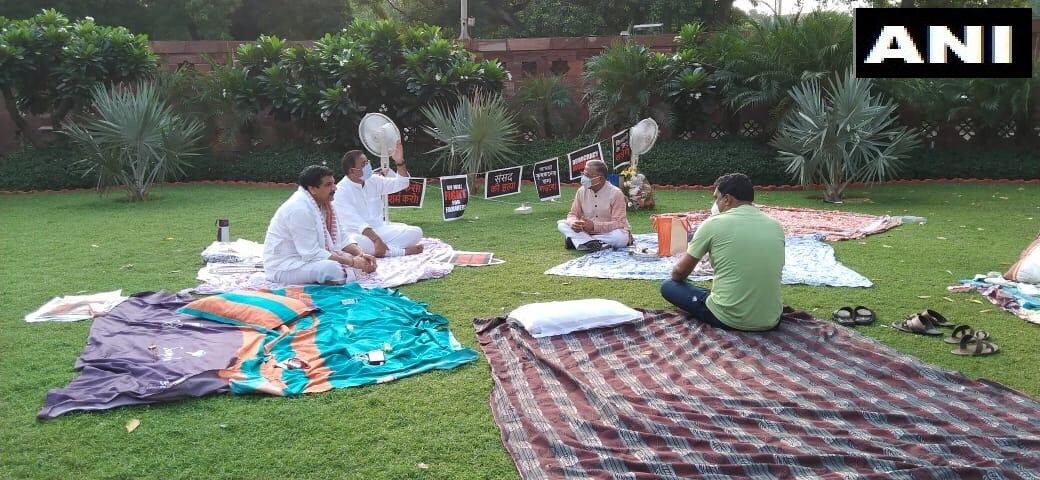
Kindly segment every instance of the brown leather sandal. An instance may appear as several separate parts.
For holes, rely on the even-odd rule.
[[[930,318],[929,319],[934,326],[939,327],[953,327],[956,325],[953,323],[948,321],[944,316],[939,313],[931,309],[927,309],[919,314]]]
[[[984,338],[980,338],[973,336],[965,336],[960,339],[959,348],[951,350],[952,354],[963,356],[982,356],[991,355],[999,351],[999,346]],[[974,344],[973,348],[970,346]]]
[[[914,314],[901,322],[893,322],[890,326],[898,330],[910,333],[933,336],[943,335],[931,322],[929,318],[920,314]]]

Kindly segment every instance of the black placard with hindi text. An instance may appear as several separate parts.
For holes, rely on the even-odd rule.
[[[630,145],[630,129],[626,129],[612,136],[613,156],[613,163],[611,167],[612,170],[618,167],[617,166],[626,162],[630,162],[632,157],[632,151]]]
[[[509,168],[491,171],[486,173],[485,182],[485,198],[489,199],[499,197],[520,193],[520,188],[523,166],[518,166]]]
[[[426,178],[413,178],[409,178],[409,184],[405,189],[388,195],[388,205],[392,208],[422,208],[424,197],[426,182]]]
[[[559,157],[545,160],[534,164],[532,171],[533,180],[540,200],[544,201],[556,199],[560,197]]]

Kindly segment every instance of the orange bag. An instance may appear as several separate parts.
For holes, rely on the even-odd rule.
[[[661,215],[652,216],[652,222],[657,233],[658,243],[658,256],[664,257],[674,255],[686,251],[688,247],[688,234],[690,227],[689,223],[685,216]]]

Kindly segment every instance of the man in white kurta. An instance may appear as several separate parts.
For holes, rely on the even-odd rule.
[[[275,213],[269,225],[264,242],[263,261],[267,279],[272,282],[289,285],[300,285],[318,283],[340,284],[356,280],[359,271],[370,273],[376,269],[375,258],[363,254],[354,237],[342,228],[336,218],[332,201],[335,195],[336,187],[332,171],[325,166],[312,165],[303,170],[298,179],[298,189]]]
[[[338,184],[334,202],[339,221],[350,232],[358,235],[358,243],[364,253],[380,258],[416,254],[424,251],[420,243],[423,234],[421,228],[400,223],[386,221],[383,216],[383,197],[407,188],[410,178],[403,157],[403,149],[399,141],[392,155],[396,165],[396,173],[388,170],[374,173],[367,157],[359,150],[348,151],[341,160],[345,175]]]
[[[631,228],[627,219],[626,201],[623,192],[606,180],[608,170],[604,161],[594,160],[586,163],[581,179],[582,187],[577,191],[567,218],[558,222],[558,230],[566,237],[565,245],[568,249],[575,248],[584,251],[597,251],[604,248],[622,248],[632,243]]]

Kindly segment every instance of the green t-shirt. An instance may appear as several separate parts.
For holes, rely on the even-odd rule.
[[[688,254],[700,260],[708,252],[715,272],[712,290],[706,301],[707,308],[723,323],[737,329],[750,331],[767,330],[777,325],[782,309],[781,274],[785,260],[784,233],[778,221],[766,215],[753,205],[741,205],[704,221],[696,231],[689,245]]]

